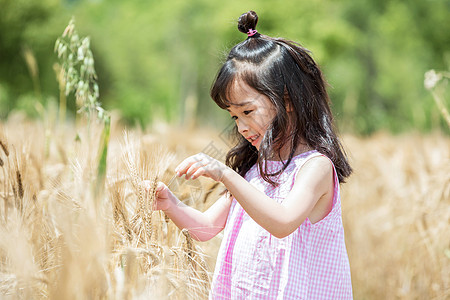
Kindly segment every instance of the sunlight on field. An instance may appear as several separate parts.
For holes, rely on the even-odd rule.
[[[436,134],[427,136],[414,135],[394,136],[387,134],[379,134],[370,138],[360,139],[350,136],[344,137],[356,172],[343,187],[343,215],[352,272],[355,299],[444,299],[450,296],[450,236],[449,232],[450,210],[450,138]]]
[[[160,212],[152,212],[153,191],[146,193],[141,181],[149,180],[154,184],[158,179],[168,183],[172,177],[174,168],[185,156],[205,150],[221,159],[228,146],[221,133],[213,130],[183,130],[161,124],[146,132],[113,127],[109,149],[106,188],[99,191],[94,186],[100,129],[80,126],[78,131],[71,125],[50,127],[41,122],[29,122],[19,118],[11,118],[0,126],[0,191],[3,201],[0,205],[0,291],[3,299],[147,299],[206,299],[220,236],[206,243],[194,243],[187,232],[181,232]],[[450,199],[450,137],[437,134],[423,135],[413,134],[396,136],[380,133],[366,139],[345,134],[343,139],[355,171],[342,189],[343,216],[351,267],[355,299],[445,299],[450,297],[450,247],[449,243]],[[221,186],[207,179],[188,181],[181,179],[173,182],[171,188],[184,202],[203,210],[213,203],[222,190]]]

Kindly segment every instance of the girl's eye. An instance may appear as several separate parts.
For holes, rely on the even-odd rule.
[[[249,115],[252,111],[253,110],[247,110],[243,112],[245,115]]]
[[[238,119],[237,116],[232,116],[230,117],[234,120],[237,120]]]

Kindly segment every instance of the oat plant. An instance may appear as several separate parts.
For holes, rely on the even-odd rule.
[[[103,130],[99,150],[99,161],[97,167],[97,174],[95,188],[95,194],[99,195],[103,190],[105,182],[107,152],[110,135],[110,114],[102,108],[99,99],[99,89],[97,81],[97,75],[94,66],[94,61],[93,54],[90,48],[90,37],[81,37],[76,30],[74,18],[72,18],[61,36],[56,41],[54,50],[57,54],[60,61],[60,66],[55,68],[60,72],[57,78],[59,82],[60,89],[65,91],[61,92],[60,103],[60,112],[65,110],[65,106],[66,97],[73,93],[75,96],[78,113],[84,113],[88,120],[88,133],[89,135],[91,123],[95,117],[103,123]]]

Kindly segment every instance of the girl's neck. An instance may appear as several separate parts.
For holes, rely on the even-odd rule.
[[[280,161],[288,160],[289,158],[290,150],[288,147],[284,147],[281,151],[280,156],[279,156],[276,154],[274,154],[269,160]],[[302,141],[297,147],[293,154],[293,157],[309,151],[313,150],[311,147]]]

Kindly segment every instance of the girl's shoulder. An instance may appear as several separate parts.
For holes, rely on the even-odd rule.
[[[293,159],[295,166],[295,173],[297,177],[300,172],[304,172],[308,171],[308,173],[313,173],[319,175],[325,175],[327,176],[334,173],[334,166],[331,160],[325,155],[316,150],[312,150],[301,154]]]

